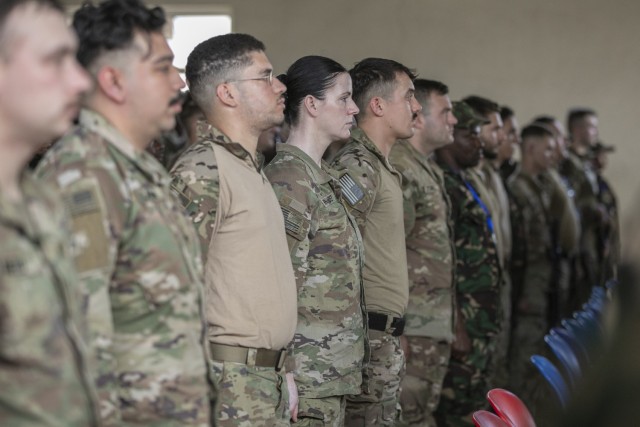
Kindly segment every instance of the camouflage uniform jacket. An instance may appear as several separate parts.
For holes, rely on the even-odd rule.
[[[487,215],[465,184],[471,181],[466,171],[455,172],[443,164],[439,164],[444,172],[445,187],[450,198],[452,206],[452,221],[454,225],[454,241],[456,253],[456,290],[460,309],[464,317],[466,330],[473,337],[482,337],[488,339],[499,330],[501,317],[499,302],[499,294],[501,279],[501,271],[494,235],[488,226]]]
[[[340,180],[350,213],[355,217],[363,237],[365,256],[363,279],[368,311],[380,312],[399,317],[404,316],[408,302],[409,291],[402,205],[401,176],[393,167],[362,129],[357,128],[351,131],[351,139],[338,153],[332,165],[341,175]]]
[[[441,169],[429,158],[421,154],[407,141],[400,141],[394,145],[390,155],[390,160],[394,167],[401,173],[404,205],[404,218],[409,278],[409,304],[407,308],[405,334],[411,336],[422,336],[451,342],[453,337],[454,277],[454,262],[453,231],[450,219],[451,203],[444,187],[444,180]]]
[[[79,295],[75,292],[76,277],[68,244],[69,228],[63,207],[49,192],[44,190],[28,176],[23,176],[20,182],[24,203],[9,202],[0,192],[0,315],[0,425],[16,427],[27,426],[82,426],[97,425],[97,406],[91,379],[88,373],[81,327]]]
[[[509,180],[508,184],[513,203],[517,206],[511,211],[515,213],[512,223],[514,227],[523,229],[515,233],[524,238],[516,240],[515,245],[521,246],[513,253],[524,258],[514,262],[514,266],[520,266],[524,270],[513,275],[518,278],[518,294],[521,300],[526,301],[527,306],[518,308],[528,314],[545,315],[547,303],[547,294],[550,290],[550,286],[552,263],[551,255],[552,251],[551,230],[548,213],[552,196],[544,190],[539,180],[518,170]]]
[[[202,307],[202,266],[198,243],[192,226],[169,187],[170,179],[160,164],[147,152],[136,152],[128,141],[101,116],[85,109],[80,115],[80,124],[49,151],[36,171],[40,176],[57,184],[73,217],[74,241],[77,247],[76,263],[87,304],[87,318],[93,346],[98,358],[98,379],[102,416],[109,423],[120,425],[119,416],[125,422],[167,426],[180,425],[209,425],[209,404]]]
[[[362,265],[362,244],[357,225],[347,212],[342,202],[339,184],[323,161],[322,169],[305,153],[297,147],[279,143],[275,157],[265,169],[265,173],[271,182],[283,212],[288,243],[298,291],[298,319],[296,333],[289,347],[295,367],[287,370],[294,372],[300,397],[315,398],[359,393],[364,346],[363,298],[361,273]]]

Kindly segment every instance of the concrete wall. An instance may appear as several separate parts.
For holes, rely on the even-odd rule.
[[[454,100],[472,93],[489,97],[514,108],[522,124],[540,113],[552,114],[564,119],[567,108],[575,106],[589,106],[599,111],[602,140],[619,148],[611,157],[607,174],[618,192],[623,212],[627,214],[634,194],[640,189],[640,145],[636,143],[639,122],[637,98],[640,94],[640,2],[629,0],[464,0],[231,0],[227,1],[183,0],[155,0],[179,8],[187,3],[230,7],[234,22],[234,31],[251,33],[266,43],[268,55],[278,72],[282,72],[298,57],[308,54],[321,54],[334,58],[348,67],[368,55],[393,58],[417,70],[422,77],[440,79],[450,86]]]

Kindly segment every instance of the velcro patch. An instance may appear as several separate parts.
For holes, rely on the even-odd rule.
[[[84,190],[76,191],[65,197],[65,202],[68,207],[71,214],[74,217],[93,212],[99,209],[98,200],[94,189],[82,189]]]
[[[341,185],[342,190],[342,194],[351,206],[355,205],[364,198],[364,192],[356,182],[352,179],[348,173],[340,177],[339,181]]]
[[[308,232],[308,222],[301,213],[293,209],[289,206],[280,206],[283,214],[285,227],[287,233],[296,239],[300,241],[304,240]]]

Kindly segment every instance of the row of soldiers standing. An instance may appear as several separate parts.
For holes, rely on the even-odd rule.
[[[562,139],[545,118],[522,131],[522,162],[505,188],[497,172],[505,135],[518,135],[513,115],[506,133],[496,104],[476,96],[451,104],[445,84],[417,78],[409,68],[389,59],[367,58],[350,70],[324,57],[303,57],[276,79],[262,43],[249,35],[233,34],[205,40],[190,54],[186,71],[190,92],[206,119],[199,124],[198,142],[179,156],[169,175],[145,150],[151,140],[174,127],[184,85],[172,63],[173,56],[162,33],[164,13],[134,0],[112,0],[79,8],[69,32],[59,5],[53,0],[22,0],[2,8],[0,47],[7,56],[0,78],[0,106],[7,177],[2,183],[2,264],[0,421],[5,425],[206,425],[304,426],[435,425],[470,425],[469,414],[482,406],[488,386],[508,383],[507,362],[511,312],[515,331],[534,341],[541,320],[546,321],[555,255],[550,196],[537,181],[551,166],[554,146]],[[577,247],[563,247],[575,283],[600,282],[597,271],[587,271],[583,257],[600,260],[616,252],[596,238],[580,237]],[[562,217],[574,223],[575,240],[588,229],[578,196],[589,189],[554,178]],[[286,118],[291,130],[287,144],[279,145],[275,159],[263,170],[256,149],[259,135]],[[76,115],[80,93],[85,93],[77,125],[49,150],[32,177],[22,168],[39,145],[62,134]],[[583,203],[600,221],[598,230],[614,230],[599,201]],[[326,164],[321,158],[331,141],[349,140]],[[579,135],[570,119],[573,145]],[[35,104],[23,109],[22,95]]]

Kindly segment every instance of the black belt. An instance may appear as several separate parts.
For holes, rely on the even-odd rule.
[[[211,353],[210,356],[213,360],[225,362],[229,362],[245,364],[249,366],[253,366],[273,368],[279,372],[284,364],[286,356],[286,349],[278,350],[258,349],[212,343],[209,343]]]
[[[405,319],[375,312],[367,312],[369,329],[386,332],[393,336],[400,336],[403,334],[405,325]]]

